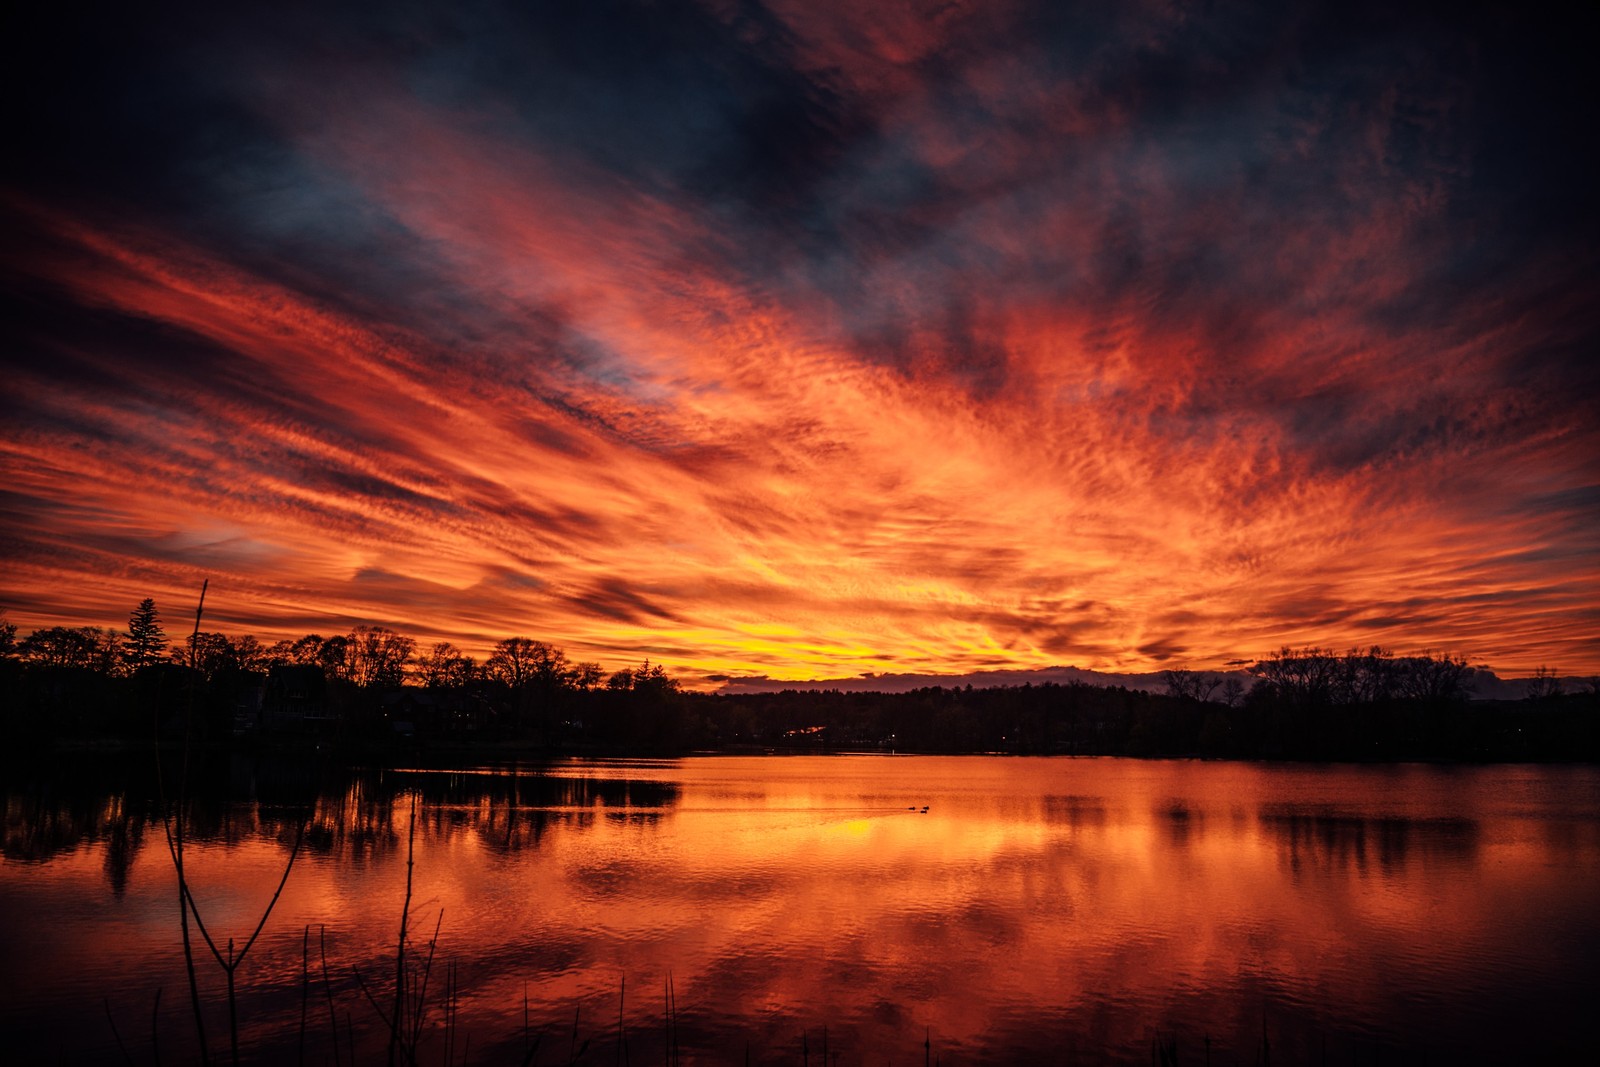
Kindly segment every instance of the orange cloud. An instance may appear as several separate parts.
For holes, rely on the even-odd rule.
[[[1345,102],[1292,80],[1285,55],[1249,53],[1270,93],[1187,61],[1162,17],[1098,28],[1122,43],[1109,51],[998,47],[1017,30],[1008,9],[851,17],[809,5],[780,5],[770,39],[719,13],[699,29],[743,58],[717,75],[791,97],[777,141],[710,82],[667,91],[657,121],[703,135],[711,170],[601,97],[567,104],[614,120],[598,132],[519,101],[440,91],[392,56],[315,71],[248,64],[229,84],[284,167],[221,223],[15,197],[7,209],[23,235],[6,264],[27,286],[0,445],[10,539],[2,602],[18,626],[111,621],[147,594],[175,617],[207,576],[219,625],[272,637],[371,621],[480,651],[502,635],[531,633],[613,666],[645,654],[688,676],[753,673],[784,679],[1073,665],[1120,670],[1215,666],[1291,643],[1449,649],[1509,670],[1600,671],[1600,553],[1592,523],[1600,439],[1582,401],[1591,384],[1574,362],[1589,315],[1558,249],[1492,287],[1468,276],[1480,239],[1451,223],[1466,195],[1464,125],[1440,94],[1449,58],[1407,80],[1389,63],[1353,71],[1362,91]],[[1165,62],[1197,94],[1165,102],[1163,77],[1133,78]]]

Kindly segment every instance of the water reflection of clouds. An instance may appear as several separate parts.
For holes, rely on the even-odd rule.
[[[1561,774],[1549,771],[1548,816],[1494,814],[1494,784],[1512,771],[1327,770],[1097,761],[1008,760],[854,765],[819,760],[683,767],[544,776],[356,775],[318,803],[315,826],[335,836],[292,877],[280,919],[296,935],[286,974],[297,967],[299,923],[329,922],[337,966],[381,967],[400,902],[410,797],[419,797],[416,872],[420,922],[444,912],[441,950],[471,977],[471,1024],[488,1057],[495,1041],[520,1033],[523,989],[531,989],[537,1026],[565,1034],[579,1005],[585,1018],[615,1009],[620,977],[626,975],[637,1059],[660,1021],[659,987],[673,973],[684,1035],[709,1061],[737,1060],[747,1039],[768,1062],[826,1023],[835,1048],[913,1053],[927,1025],[946,1060],[999,1048],[1052,1060],[1064,1047],[1148,1049],[1149,1019],[1192,1035],[1210,1027],[1223,1060],[1252,1058],[1244,1043],[1225,1048],[1221,1035],[1259,1031],[1261,1004],[1272,1003],[1275,1025],[1320,1025],[1324,1014],[1382,1017],[1394,983],[1444,971],[1459,989],[1495,989],[1497,969],[1529,942],[1539,900],[1570,917],[1573,856],[1593,864],[1597,824],[1559,805]],[[285,854],[295,807],[246,805],[212,821],[217,837],[197,845],[206,893],[242,901]],[[106,834],[104,800],[70,806]],[[146,848],[146,882],[165,858]],[[927,815],[898,803],[914,795],[931,806]],[[1531,902],[1510,914],[1507,899]]]

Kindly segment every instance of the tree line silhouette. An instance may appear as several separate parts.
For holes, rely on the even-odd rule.
[[[597,662],[571,660],[561,647],[521,635],[499,640],[481,662],[448,642],[437,642],[419,656],[415,639],[382,626],[359,625],[343,635],[310,634],[265,645],[255,637],[199,630],[175,643],[167,639],[153,598],[134,607],[126,629],[54,626],[38,629],[18,640],[15,626],[0,618],[0,690],[17,713],[9,725],[14,734],[132,737],[169,734],[176,729],[176,709],[196,700],[201,710],[200,733],[214,739],[230,733],[251,733],[267,719],[287,733],[337,732],[351,740],[388,739],[397,729],[438,739],[520,740],[551,750],[573,742],[667,752],[678,744],[682,686],[659,664],[644,662],[607,673]]]
[[[1283,648],[1236,672],[1166,671],[1163,692],[1077,683],[987,687],[927,687],[904,693],[817,690],[727,694],[690,694],[658,663],[606,672],[598,663],[571,660],[559,646],[520,635],[500,640],[481,661],[444,641],[419,654],[416,640],[380,625],[263,644],[255,638],[200,630],[177,642],[167,640],[153,599],[135,606],[125,629],[48,626],[17,640],[15,627],[0,619],[0,692],[11,712],[12,736],[146,738],[173,734],[180,705],[200,709],[200,733],[213,741],[238,736],[471,745],[515,745],[536,752],[672,754],[699,749],[754,751],[857,750],[1314,759],[1593,759],[1600,755],[1596,690],[1565,694],[1551,672],[1541,670],[1524,701],[1469,700],[1475,672],[1464,657],[1430,653],[1400,657],[1385,649]]]

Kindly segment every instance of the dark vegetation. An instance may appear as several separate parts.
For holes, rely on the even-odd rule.
[[[909,751],[1339,760],[1455,759],[1460,760],[1592,760],[1600,757],[1600,701],[1594,691],[1550,694],[1521,701],[1469,701],[1464,662],[1446,657],[1396,657],[1377,651],[1341,654],[1316,649],[1284,650],[1249,667],[1250,685],[1190,672],[1168,672],[1166,694],[1078,683],[978,689],[932,687],[901,694],[798,692],[715,698],[706,716],[720,727],[718,739],[748,739],[774,748],[892,748]]]
[[[1346,651],[1285,648],[1233,674],[1169,670],[1164,693],[1075,683],[978,688],[932,687],[894,694],[815,690],[729,695],[690,694],[657,663],[605,673],[597,663],[571,661],[558,646],[520,636],[502,640],[481,663],[445,641],[419,655],[415,640],[385,628],[360,626],[341,636],[310,635],[273,644],[201,630],[169,647],[152,600],[134,608],[126,630],[50,627],[17,639],[14,627],[0,623],[0,697],[8,711],[7,731],[17,740],[146,742],[177,737],[188,715],[193,738],[205,743],[296,743],[308,738],[362,746],[511,749],[536,754],[675,754],[698,750],[755,751],[855,750],[1358,760],[1432,759],[1493,760],[1600,759],[1600,700],[1593,680],[1579,692],[1565,692],[1552,671],[1541,671],[1523,700],[1469,700],[1475,671],[1462,658],[1446,655],[1397,656],[1380,648]]]

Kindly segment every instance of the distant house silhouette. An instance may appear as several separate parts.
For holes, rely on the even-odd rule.
[[[314,731],[331,720],[325,676],[321,667],[312,665],[278,665],[272,667],[268,674],[257,717],[258,729],[264,732],[300,733]]]
[[[388,691],[382,700],[384,714],[393,733],[403,736],[441,736],[473,734],[483,731],[493,719],[493,713],[481,696],[461,690],[405,688]]]
[[[257,671],[243,671],[235,689],[233,731],[237,736],[259,730],[263,715],[267,678],[267,674]]]

